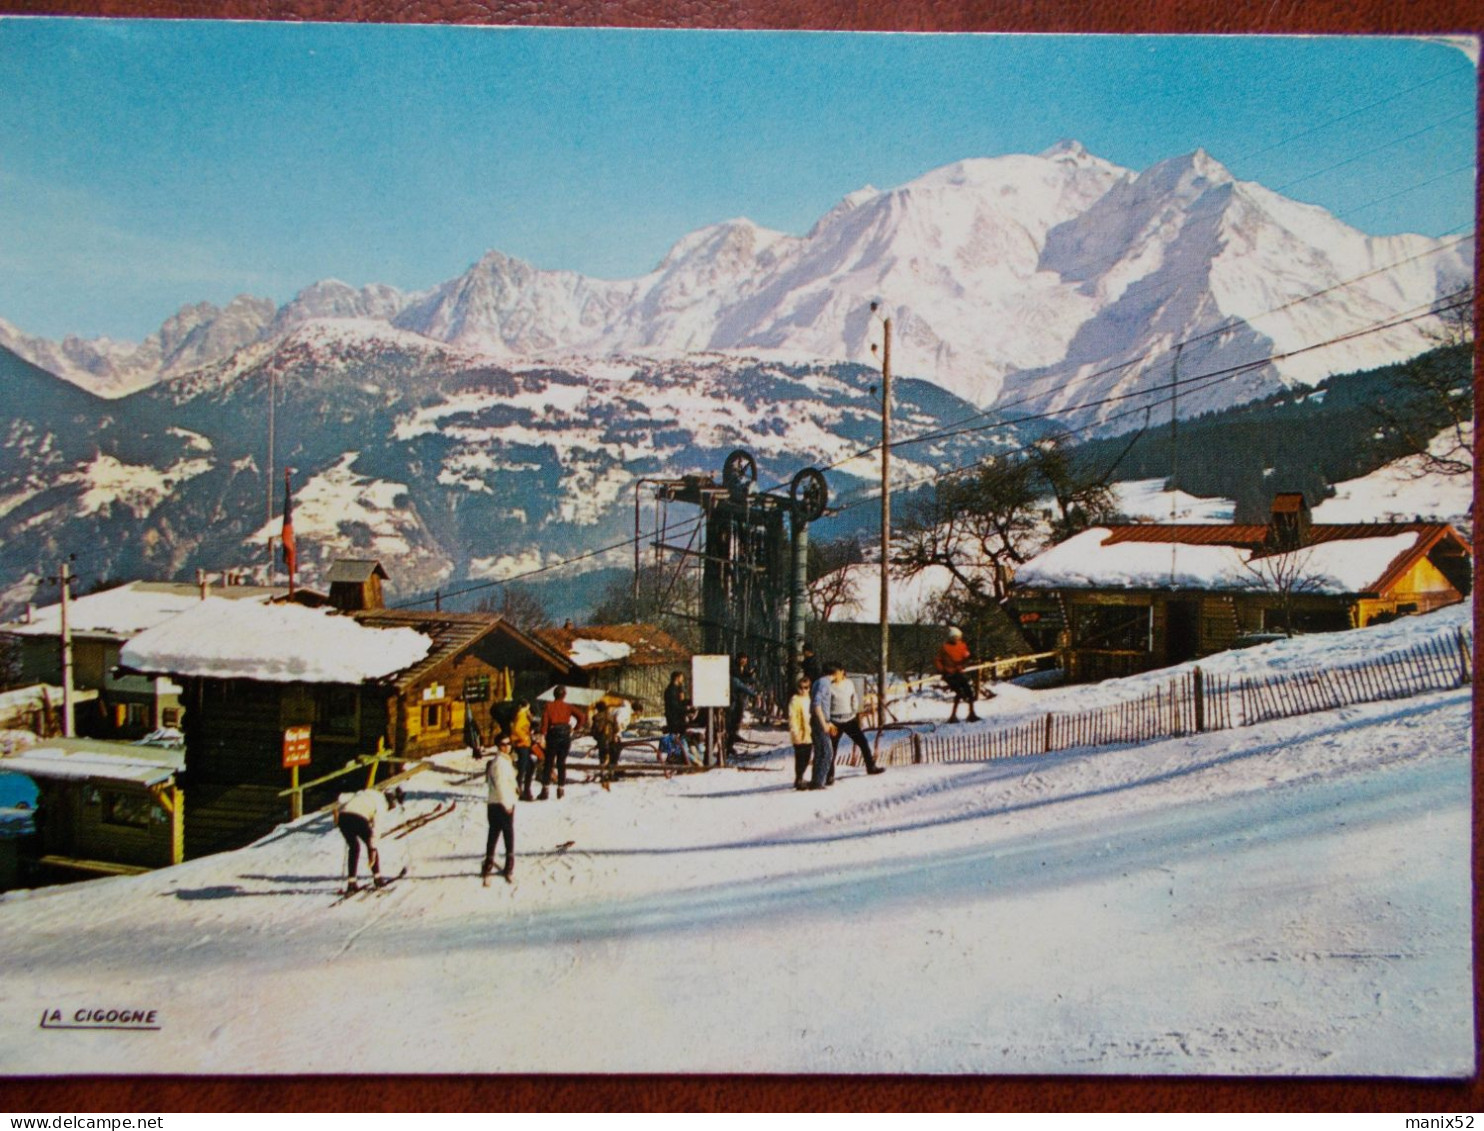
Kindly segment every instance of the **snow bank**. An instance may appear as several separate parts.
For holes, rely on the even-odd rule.
[[[121,665],[142,672],[167,672],[179,676],[250,679],[277,682],[355,683],[388,676],[425,658],[432,644],[428,637],[410,628],[370,628],[345,615],[288,604],[268,605],[214,598],[197,601],[189,611],[132,639],[121,651]]]

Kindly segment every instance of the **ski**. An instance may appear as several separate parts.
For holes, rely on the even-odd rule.
[[[456,806],[457,801],[451,800],[445,804],[441,804],[430,812],[411,819],[397,826],[387,834],[387,839],[400,839],[419,829],[437,819],[451,813]]]
[[[383,892],[397,880],[406,877],[408,870],[405,865],[398,873],[379,885],[375,881],[363,887],[359,886],[342,892],[329,906],[334,907],[353,899],[360,899],[375,893]]]

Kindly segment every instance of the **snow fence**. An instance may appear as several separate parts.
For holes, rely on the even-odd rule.
[[[1471,685],[1473,674],[1473,636],[1461,628],[1367,660],[1299,671],[1213,676],[1197,667],[1176,673],[1167,682],[1142,695],[1121,702],[1077,712],[1052,713],[1007,727],[939,734],[914,732],[882,743],[877,758],[883,764],[965,762],[1043,754],[1072,747],[1134,744],[1338,709],[1347,705],[1403,698]],[[845,764],[854,765],[860,757],[853,745]]]

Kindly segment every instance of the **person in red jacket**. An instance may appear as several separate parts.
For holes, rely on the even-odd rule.
[[[968,705],[967,722],[979,721],[975,709],[975,695],[971,680],[964,670],[970,659],[970,650],[960,629],[951,626],[948,633],[948,639],[940,648],[936,658],[935,665],[945,684],[955,694],[949,722],[957,722],[960,700]]]
[[[567,759],[574,731],[586,723],[586,716],[582,709],[566,702],[567,688],[559,685],[554,689],[552,702],[548,704],[543,712],[540,729],[546,754],[541,771],[541,791],[537,797],[538,801],[548,799],[553,767],[557,770],[557,795],[560,800],[564,795]]]

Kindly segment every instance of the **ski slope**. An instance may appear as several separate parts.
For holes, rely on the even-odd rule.
[[[386,867],[411,872],[388,890],[333,906],[343,867],[343,843],[325,815],[311,815],[247,848],[157,872],[1,898],[0,1065],[6,1073],[803,1072],[1468,1075],[1474,1064],[1470,921],[1470,692],[1461,690],[1158,743],[966,765],[896,766],[876,779],[843,765],[832,790],[795,793],[786,735],[758,730],[750,768],[570,786],[565,799],[518,807],[516,885],[477,879],[486,826],[481,787],[464,752],[409,780],[412,813],[455,799],[454,813],[386,846]],[[1393,625],[1249,650],[1247,664],[1283,667],[1286,654],[1389,647],[1427,623],[1462,623],[1464,609]],[[155,1008],[159,1032],[37,1031],[44,1009]],[[1034,692],[1008,693],[983,706],[986,724],[1030,710]],[[1080,692],[1067,688],[1035,700],[1043,710]],[[918,713],[941,718],[945,704],[925,697]]]

